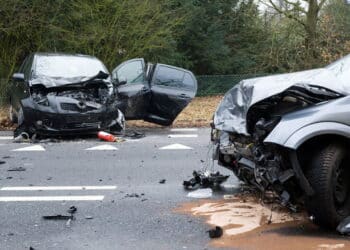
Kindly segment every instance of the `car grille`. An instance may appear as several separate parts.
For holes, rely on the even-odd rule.
[[[73,103],[61,103],[61,109],[68,111],[82,112],[86,112],[95,110],[97,109],[87,106],[83,107],[85,108],[80,108],[77,104]]]
[[[100,118],[99,115],[80,115],[76,114],[78,115],[72,115],[66,116],[66,122],[69,124],[76,123],[80,124],[85,122],[86,123],[95,123],[100,122]]]

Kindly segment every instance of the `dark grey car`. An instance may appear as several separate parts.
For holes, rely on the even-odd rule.
[[[111,74],[100,60],[92,56],[55,53],[33,53],[26,58],[16,74],[14,74],[10,85],[10,117],[13,122],[18,124],[15,136],[25,132],[30,136],[34,134],[44,135],[86,133],[95,132],[99,130],[120,130],[124,128],[124,119],[141,119],[163,125],[170,125],[181,111],[185,108],[195,95],[197,90],[197,82],[195,77],[191,72],[184,69],[168,65],[160,64],[145,63],[144,59],[138,58],[127,61],[116,67]]]
[[[219,164],[230,169],[242,180],[253,185],[263,192],[273,191],[281,203],[293,209],[298,205],[305,204],[308,211],[315,219],[316,224],[331,228],[335,228],[341,220],[350,215],[350,158],[350,56],[347,56],[324,68],[293,73],[244,80],[227,92],[215,113],[213,122],[212,139],[216,146],[216,152],[215,156]]]

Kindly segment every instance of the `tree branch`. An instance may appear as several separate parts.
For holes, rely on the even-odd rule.
[[[274,8],[278,13],[284,15],[284,16],[297,22],[305,27],[307,25],[304,22],[294,16],[290,13],[290,10],[283,10],[276,5],[273,1],[274,0],[268,0],[271,5],[270,7]]]

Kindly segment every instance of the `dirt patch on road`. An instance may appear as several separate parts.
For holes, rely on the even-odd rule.
[[[246,197],[243,201],[242,198],[236,198],[221,200],[203,200],[187,203],[176,209],[176,212],[190,214],[194,216],[204,218],[209,225],[214,226],[221,226],[224,230],[224,234],[221,238],[210,241],[212,246],[219,247],[245,249],[270,249],[274,250],[291,249],[315,249],[319,250],[330,249],[350,249],[350,240],[346,237],[339,236],[334,232],[325,231],[312,224],[304,213],[292,213],[285,209],[277,205],[265,205],[261,203],[254,197]]]

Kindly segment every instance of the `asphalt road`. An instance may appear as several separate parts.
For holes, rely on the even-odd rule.
[[[145,138],[117,143],[106,143],[93,138],[78,139],[71,141],[66,140],[55,143],[45,143],[33,144],[13,143],[7,136],[12,134],[0,132],[0,160],[5,161],[0,167],[0,249],[12,250],[33,248],[38,249],[186,249],[213,249],[208,244],[210,240],[206,232],[209,227],[203,219],[175,212],[174,209],[191,200],[182,186],[182,181],[190,177],[193,170],[202,168],[207,156],[209,139],[209,129],[201,129],[190,131],[171,131],[167,129],[147,130]],[[71,206],[77,207],[75,218],[67,227],[67,220],[54,221],[42,219],[43,215],[67,214],[66,210]],[[23,167],[26,171],[7,171],[17,167]],[[233,193],[235,189],[226,189],[223,193]],[[236,179],[230,178],[229,183],[236,183]],[[162,179],[167,179],[163,185],[158,182]],[[78,186],[90,186],[84,190]],[[44,190],[35,190],[38,185]],[[170,139],[168,135],[176,135]],[[168,149],[160,149],[170,145]],[[214,194],[222,197],[222,193]],[[223,168],[221,172],[228,173]]]

